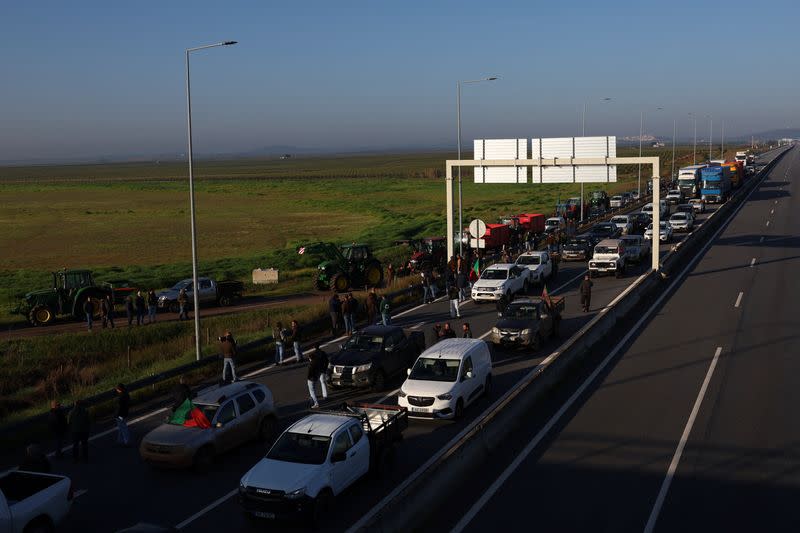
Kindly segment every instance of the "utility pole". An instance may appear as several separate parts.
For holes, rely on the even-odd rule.
[[[675,179],[675,157],[676,135],[676,120],[674,117],[673,122],[673,126],[672,149],[672,165],[671,176],[673,182]]]

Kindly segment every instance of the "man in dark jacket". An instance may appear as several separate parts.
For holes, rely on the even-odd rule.
[[[370,290],[367,296],[366,309],[367,307],[367,321],[368,325],[374,325],[376,321],[378,305],[378,300],[377,295],[374,288]]]
[[[342,304],[339,298],[338,294],[334,293],[330,298],[328,302],[332,328],[331,329],[331,333],[334,337],[336,335],[339,327],[340,322],[340,318],[342,310]]]
[[[69,415],[69,425],[73,443],[73,459],[76,463],[80,460],[85,463],[88,463],[88,443],[90,427],[90,417],[84,400],[77,400]]]
[[[114,322],[113,316],[114,308],[112,298],[110,294],[101,300],[101,313],[102,327],[105,329],[109,324],[112,329],[115,327]]]
[[[451,327],[449,322],[448,322],[444,324],[444,325],[441,332],[441,338],[443,339],[452,338],[456,338],[457,336],[455,332]]]
[[[138,326],[143,325],[146,308],[146,302],[144,296],[141,291],[138,291],[136,297],[134,301],[134,305],[136,313],[136,321]]]
[[[462,326],[462,333],[463,333],[462,337],[465,338],[473,338],[473,334],[470,326],[469,323],[465,322]]]
[[[303,354],[301,346],[301,336],[302,332],[297,320],[292,320],[291,325],[291,339],[293,346],[294,352],[298,362],[303,361]]]
[[[584,278],[580,285],[579,291],[581,304],[584,312],[588,312],[590,307],[591,297],[591,291],[593,284],[591,280],[589,275],[587,274]]]
[[[63,457],[63,453],[62,449],[64,444],[68,428],[67,417],[65,411],[59,402],[55,400],[51,402],[51,408],[48,417],[48,425],[55,441],[55,457],[59,458]]]
[[[179,320],[188,320],[188,315],[186,310],[188,302],[188,296],[185,288],[181,288],[179,292],[177,300],[179,307]]]
[[[91,297],[87,297],[86,301],[83,304],[83,311],[84,311],[89,331],[92,331],[93,322],[94,308]]]
[[[307,373],[307,382],[310,398],[313,401],[312,408],[319,408],[319,403],[315,391],[315,385],[318,380],[320,383],[323,397],[323,401],[327,399],[327,390],[325,381],[328,363],[328,359],[327,355],[320,347],[319,343],[315,343],[315,348],[309,355],[309,361]]]
[[[125,302],[124,302],[128,326],[132,326],[132,322],[134,317],[134,297],[131,293],[125,298]]]
[[[130,432],[126,422],[129,415],[130,397],[125,385],[119,382],[115,389],[117,396],[117,400],[116,423],[118,432],[117,435],[117,444],[127,447],[130,442]]]
[[[459,291],[459,303],[460,303],[466,300],[469,286],[469,282],[468,278],[467,273],[462,270],[460,270],[456,278],[456,285]]]
[[[230,367],[232,382],[236,382],[235,360],[237,349],[236,343],[230,331],[225,331],[223,336],[219,337],[220,347],[223,357],[223,365],[222,382],[226,381],[226,371],[228,367]]]

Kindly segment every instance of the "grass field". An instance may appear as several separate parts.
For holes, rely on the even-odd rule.
[[[247,280],[253,267],[281,268],[287,283],[259,291],[290,291],[311,289],[308,272],[297,270],[314,266],[315,258],[298,256],[293,250],[302,243],[319,240],[368,242],[384,257],[391,257],[393,240],[418,236],[444,234],[445,213],[443,169],[445,160],[453,154],[362,156],[253,161],[205,161],[197,164],[196,195],[200,269],[206,275]],[[190,275],[190,241],[188,199],[184,164],[130,164],[21,167],[0,168],[0,225],[7,230],[0,234],[0,303],[0,321],[9,322],[8,309],[28,290],[50,286],[49,271],[66,267],[95,269],[100,280],[128,279],[143,287],[164,287]],[[577,195],[578,185],[475,185],[467,171],[464,180],[464,221],[479,217],[490,222],[511,212],[528,211],[551,212],[557,200]],[[637,168],[620,167],[620,182],[606,187],[612,190],[631,189]],[[646,154],[662,157],[662,175],[669,173],[671,149],[646,150]],[[676,166],[685,165],[692,151],[680,146]],[[636,149],[622,149],[620,155],[635,155]],[[586,185],[587,193],[604,185]]]

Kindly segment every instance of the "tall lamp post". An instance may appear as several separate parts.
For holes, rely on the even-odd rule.
[[[585,183],[581,182],[580,197],[580,220],[583,221],[584,219],[584,184]],[[581,135],[585,138],[586,113],[587,105],[585,101],[583,104],[583,110],[581,122]],[[609,97],[605,97],[600,101],[604,102],[608,102],[613,99]]]
[[[493,81],[499,78],[494,76],[473,80],[457,81],[457,128],[458,150],[458,160],[461,160],[461,85],[477,83],[485,81]],[[458,193],[459,197],[458,208],[458,218],[459,252],[459,256],[463,255],[463,197],[462,184],[461,165],[458,168]],[[452,234],[447,238],[452,240]]]
[[[694,131],[693,144],[693,165],[696,165],[696,155],[697,133],[697,121],[695,113],[687,113],[691,118],[693,122]]]
[[[709,139],[709,155],[708,157],[709,163],[713,157],[712,150],[713,150],[712,146],[713,132],[713,114],[710,114],[706,116],[709,118],[709,126],[710,130]]]
[[[642,156],[642,139],[643,135],[644,113],[643,109],[640,113],[640,124],[639,147],[639,158],[643,157]],[[641,163],[639,163],[638,168],[638,181],[637,188],[638,194],[641,198]],[[662,110],[664,107],[657,107],[656,110]]]
[[[237,41],[226,41],[217,43],[185,49],[186,75],[187,117],[188,143],[188,159],[190,206],[191,234],[192,248],[192,285],[195,333],[195,348],[197,361],[201,358],[200,335],[200,324],[198,286],[197,245],[195,202],[193,172],[192,129],[190,80],[190,53],[196,51],[214,47],[235,45]]]

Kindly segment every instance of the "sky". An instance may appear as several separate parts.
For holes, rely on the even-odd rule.
[[[580,114],[586,104],[586,135],[636,136],[644,112],[645,133],[670,137],[675,119],[679,139],[692,137],[692,112],[697,116],[698,137],[707,138],[711,114],[716,143],[724,120],[726,136],[746,135],[769,129],[800,126],[796,36],[800,2],[678,1],[664,2],[496,1],[255,1],[19,2],[0,0],[0,161],[133,156],[139,154],[180,154],[186,151],[185,48],[226,40],[238,40],[238,45],[194,52],[191,56],[192,115],[196,154],[244,153],[280,145],[323,151],[349,151],[413,148],[454,148],[456,144],[456,82],[493,75],[501,79],[462,86],[462,145],[471,147],[473,138],[556,137],[580,134]]]

